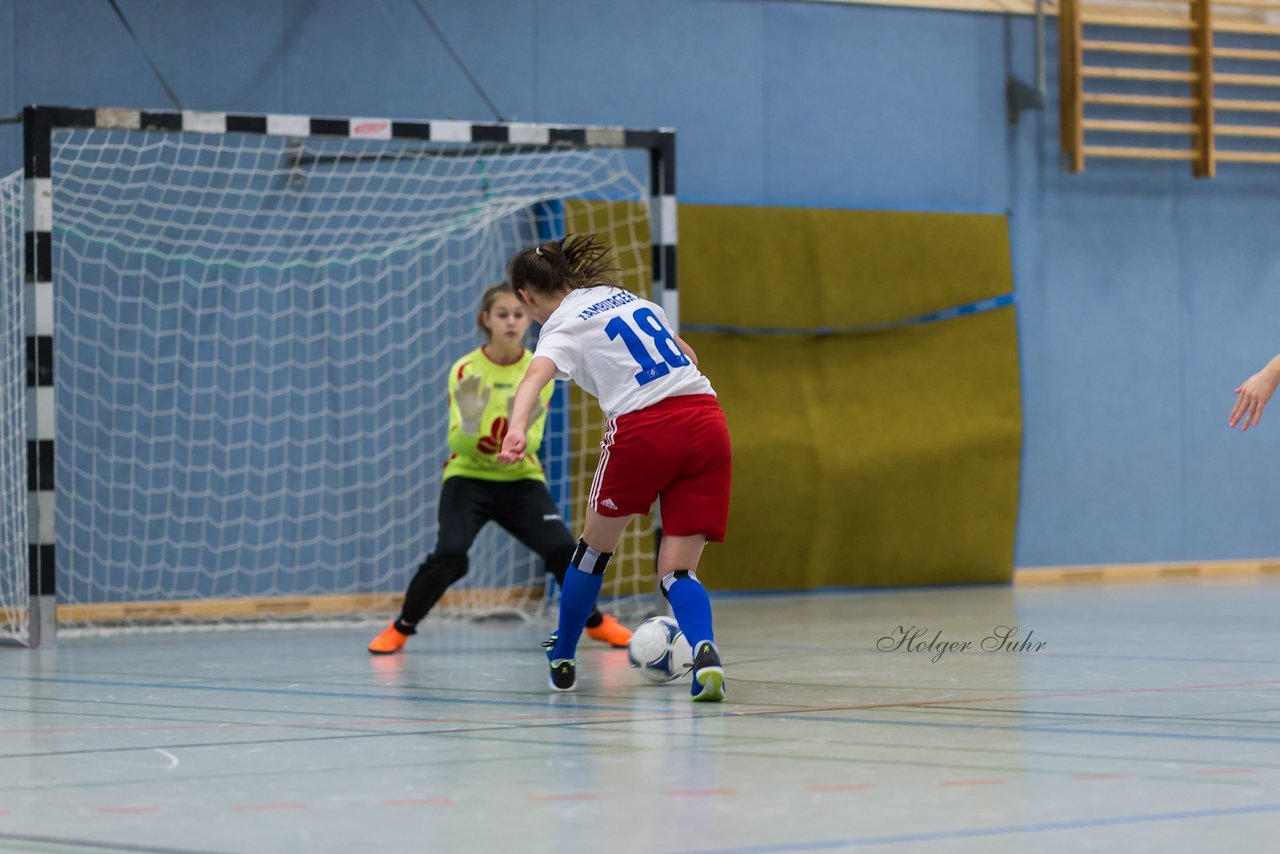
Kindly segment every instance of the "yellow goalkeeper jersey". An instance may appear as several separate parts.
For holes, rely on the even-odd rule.
[[[501,365],[489,358],[480,347],[456,361],[450,371],[448,383],[449,417],[448,441],[451,453],[442,477],[462,476],[492,481],[513,481],[534,479],[545,482],[545,475],[537,456],[544,432],[547,408],[554,389],[551,383],[545,387],[540,398],[542,410],[530,423],[526,432],[527,444],[526,456],[523,461],[510,465],[497,462],[497,457],[508,428],[508,404],[533,357],[532,352],[525,348],[520,359],[511,364]],[[456,402],[456,392],[459,382],[468,375],[480,375],[484,387],[491,389],[477,434],[471,436],[461,430],[462,418]]]

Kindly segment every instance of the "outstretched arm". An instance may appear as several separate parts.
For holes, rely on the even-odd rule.
[[[523,460],[525,456],[527,445],[526,433],[533,409],[546,385],[554,379],[557,369],[555,363],[544,357],[534,356],[515,392],[510,421],[501,451],[498,456],[499,461],[510,464]]]
[[[552,387],[546,386],[536,400],[525,429],[527,446],[525,451],[527,456],[532,456],[538,454],[547,422],[548,407],[553,393]],[[514,408],[515,398],[514,392],[507,400],[507,423],[510,424]]]
[[[1238,397],[1229,419],[1229,427],[1234,428],[1243,419],[1242,431],[1246,431],[1251,426],[1257,426],[1260,422],[1263,410],[1280,382],[1280,356],[1276,356],[1261,370],[1242,383],[1235,391]]]

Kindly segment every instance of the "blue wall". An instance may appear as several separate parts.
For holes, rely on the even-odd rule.
[[[603,3],[596,0],[430,0],[428,7],[507,119],[675,127],[679,132],[680,197],[690,202],[1010,211],[1024,359],[1025,460],[1017,563],[1022,566],[1280,555],[1280,528],[1271,521],[1280,495],[1280,455],[1273,452],[1280,411],[1257,434],[1231,435],[1225,425],[1234,386],[1280,349],[1280,169],[1224,166],[1214,181],[1194,181],[1185,164],[1093,163],[1081,177],[1058,172],[1056,105],[1009,126],[1003,105],[1006,75],[1032,76],[1032,22],[999,16],[761,0],[661,0]],[[485,119],[493,117],[407,0],[356,2],[285,0],[120,0],[187,107],[206,110]],[[0,114],[30,103],[166,107],[167,99],[110,10],[100,0],[0,0]],[[0,171],[19,166],[17,129],[0,127]]]
[[[1280,481],[1274,423],[1243,436],[1225,426],[1236,386],[1280,350],[1280,244],[1274,233],[1280,218],[1280,169],[1222,164],[1215,180],[1194,180],[1186,163],[1090,160],[1082,176],[1059,171],[1056,85],[1047,111],[1013,131],[1007,153],[1024,376],[1024,467],[1017,561],[1023,565],[1247,558],[1280,554],[1280,531],[1273,522]],[[1032,41],[1028,21],[1013,30],[1014,67],[1027,79],[1032,75]],[[1050,57],[1049,81],[1056,81],[1057,69]],[[1245,70],[1274,74],[1270,67]],[[1220,97],[1244,97],[1223,90]]]

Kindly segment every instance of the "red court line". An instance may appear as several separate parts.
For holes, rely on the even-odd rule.
[[[382,800],[380,804],[386,806],[405,806],[428,805],[453,805],[454,801],[450,798],[446,797],[441,797],[437,798],[395,799]]]
[[[987,785],[1003,785],[1007,783],[1007,779],[999,778],[991,778],[987,779],[975,779],[959,780],[939,781],[936,785],[943,786],[964,786]]]
[[[237,804],[232,808],[239,811],[280,810],[307,809],[309,808],[307,803],[285,802],[287,803],[261,803]]]
[[[807,787],[807,791],[812,792],[828,792],[843,791],[864,790],[874,788],[873,784],[859,783],[851,784],[837,784],[815,785]]]
[[[528,796],[527,800],[535,802],[581,801],[598,799],[598,795],[593,793],[570,793],[568,794],[542,795],[534,795]]]
[[[1253,774],[1257,770],[1253,768],[1221,768],[1219,769],[1206,769],[1195,772],[1196,776],[1214,776],[1232,775]]]
[[[704,790],[669,790],[668,794],[673,796],[684,797],[719,796],[729,796],[737,794],[735,789],[706,789]]]
[[[130,807],[90,807],[85,809],[85,813],[102,815],[103,814],[136,814],[157,813],[161,810],[156,806],[134,806]]]
[[[6,809],[0,809],[0,817],[6,817],[11,815],[10,810]]]

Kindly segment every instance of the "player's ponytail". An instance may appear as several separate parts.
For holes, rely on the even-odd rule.
[[[571,288],[580,288],[598,285],[616,285],[611,275],[616,271],[610,260],[611,249],[600,242],[594,234],[569,237],[560,242],[561,253],[572,272]]]
[[[575,289],[600,285],[617,286],[612,274],[617,271],[610,259],[611,249],[599,241],[594,234],[570,236],[560,240],[546,242],[517,254],[510,263],[510,280],[515,289],[524,288],[542,294],[556,293],[566,288]]]

